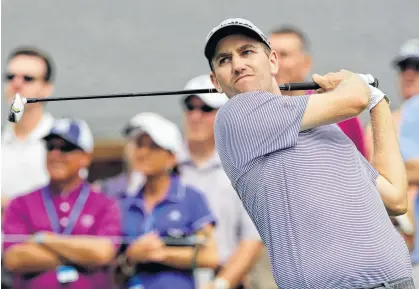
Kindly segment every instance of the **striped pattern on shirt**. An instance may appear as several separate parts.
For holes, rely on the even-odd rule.
[[[236,96],[228,101],[217,113],[215,124],[216,147],[222,161],[223,167],[269,251],[273,273],[277,284],[281,289],[308,288],[358,288],[412,275],[409,253],[403,240],[391,223],[376,186],[377,172],[359,152],[349,138],[335,124],[323,126],[300,132],[301,121],[310,96],[282,96],[264,92],[248,92]]]

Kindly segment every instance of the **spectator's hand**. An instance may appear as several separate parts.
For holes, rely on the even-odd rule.
[[[161,238],[155,233],[148,233],[138,238],[127,250],[127,255],[132,257],[134,254],[136,260],[141,260],[141,262],[160,262],[164,260],[165,254],[165,245]]]

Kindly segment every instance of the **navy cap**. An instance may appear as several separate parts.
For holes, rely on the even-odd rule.
[[[86,122],[82,120],[66,118],[56,119],[51,130],[43,139],[48,140],[57,137],[61,138],[70,143],[77,146],[86,152],[92,152],[94,147],[94,143],[93,136]]]
[[[399,65],[400,63],[408,60],[419,61],[419,39],[410,39],[403,44],[398,54],[393,61],[392,60],[393,65]]]

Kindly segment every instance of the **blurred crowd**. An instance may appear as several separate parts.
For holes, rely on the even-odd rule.
[[[217,110],[229,100],[224,94],[204,94],[200,95],[185,95],[179,105],[183,110],[184,133],[174,123],[151,111],[131,116],[120,130],[124,141],[124,170],[113,177],[89,182],[87,178],[93,159],[95,145],[91,130],[84,120],[73,118],[55,118],[42,102],[27,105],[22,119],[16,124],[4,123],[2,127],[2,288],[68,288],[81,289],[100,288],[163,289],[167,288],[200,289],[267,289],[276,288],[268,256],[259,234],[224,172],[215,148],[213,126]],[[415,280],[419,280],[419,239],[415,238],[419,216],[419,210],[414,209],[419,202],[418,190],[419,180],[419,39],[406,41],[394,59],[389,59],[389,68],[396,70],[398,87],[403,103],[393,113],[409,181],[409,208],[406,214],[392,219],[395,227],[404,238],[411,252]],[[9,105],[17,92],[26,97],[48,98],[54,95],[55,68],[53,59],[45,51],[30,47],[20,47],[11,52],[4,68],[4,94]],[[282,26],[271,31],[269,39],[280,60],[280,67],[277,79],[279,83],[309,81],[312,67],[309,38],[294,26]],[[371,123],[364,127],[359,118],[353,118],[337,124],[369,162],[373,153]],[[208,74],[194,77],[184,85],[184,89],[200,89],[213,87]],[[290,91],[289,95],[311,94],[316,91]]]

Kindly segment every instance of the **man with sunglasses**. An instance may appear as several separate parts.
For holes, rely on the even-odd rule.
[[[40,103],[36,103],[26,106],[25,113],[19,123],[16,124],[8,122],[2,128],[2,182],[1,186],[2,196],[2,207],[6,205],[9,199],[32,190],[48,183],[48,176],[45,164],[45,147],[41,138],[49,132],[53,123],[53,117],[44,110],[44,104]],[[27,97],[45,98],[51,96],[53,89],[54,70],[51,58],[46,53],[34,48],[23,47],[13,50],[8,58],[6,70],[4,74],[4,89],[5,101],[10,105],[17,93]]]
[[[215,273],[215,278],[211,283],[212,276],[203,270],[198,273],[198,279],[200,283],[204,283],[204,288],[224,289],[243,288],[246,276],[256,262],[263,245],[255,227],[234,190],[222,167],[220,159],[215,149],[214,130],[214,121],[218,109],[227,102],[228,98],[223,94],[210,94],[188,95],[183,98],[185,133],[186,143],[180,156],[179,169],[183,180],[188,184],[196,187],[206,195],[211,209],[217,218],[218,224],[215,230],[221,261],[220,267]],[[214,87],[208,75],[201,75],[192,79],[186,84],[185,89],[202,89]]]
[[[65,288],[69,289],[84,288],[88,289],[99,288],[112,289],[112,278],[109,269],[109,265],[119,247],[114,237],[120,235],[121,218],[119,207],[116,201],[99,192],[95,191],[86,180],[82,171],[87,169],[91,163],[93,147],[93,137],[86,123],[76,119],[61,119],[56,121],[52,130],[45,137],[47,152],[46,161],[50,182],[34,191],[14,198],[6,209],[3,229],[6,237],[4,244],[4,265],[13,275],[13,288],[20,289],[51,288]]]
[[[399,77],[400,89],[406,99],[403,104],[400,111],[399,128],[399,133],[400,149],[406,165],[407,175],[410,187],[411,198],[408,214],[404,218],[410,217],[410,222],[415,228],[410,233],[410,245],[412,250],[411,254],[413,269],[413,277],[416,285],[419,285],[419,239],[416,234],[419,230],[419,192],[418,188],[419,184],[419,39],[413,39],[408,41],[403,45],[399,54],[392,63],[399,71]]]

